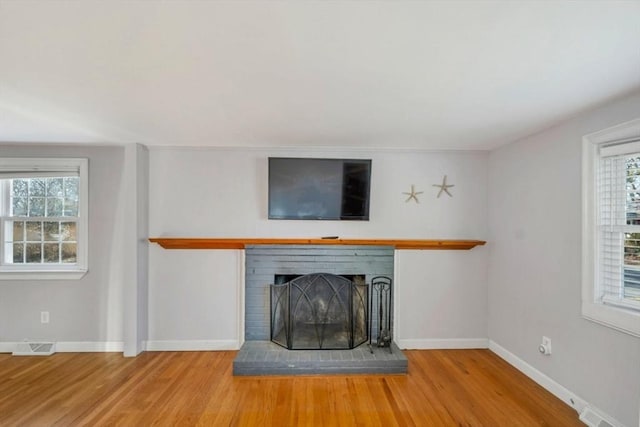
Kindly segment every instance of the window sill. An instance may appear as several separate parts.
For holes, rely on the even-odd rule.
[[[587,302],[583,302],[582,309],[583,318],[606,326],[631,335],[636,337],[640,337],[640,312],[616,307],[609,305],[599,303]]]
[[[78,280],[84,277],[88,271],[87,269],[61,270],[23,270],[19,271],[15,270],[4,270],[0,269],[0,281],[5,280]]]

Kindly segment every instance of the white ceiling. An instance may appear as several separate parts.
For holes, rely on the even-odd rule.
[[[152,145],[219,146],[335,146],[443,149],[491,149],[544,129],[586,109],[640,89],[640,1],[103,1],[0,1],[0,142],[137,142]]]

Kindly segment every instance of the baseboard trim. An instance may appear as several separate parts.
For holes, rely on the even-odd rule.
[[[103,342],[92,342],[88,341],[74,342],[59,342],[55,342],[56,352],[123,352],[123,342],[119,341]],[[16,346],[17,342],[0,342],[0,353],[12,353]]]
[[[56,342],[56,351],[59,352],[123,352],[124,345],[122,341],[98,342],[83,341],[81,342]]]
[[[589,427],[625,427],[623,424],[609,416],[609,415],[598,409],[588,404],[585,409],[580,413],[579,419]]]
[[[16,347],[17,342],[0,342],[0,353],[13,353]]]
[[[580,414],[588,404],[585,400],[581,398],[526,362],[517,356],[495,342],[490,340],[489,343],[489,349],[551,393],[573,408]]]
[[[146,351],[209,351],[232,350],[239,350],[240,346],[238,340],[154,340],[150,340],[146,342]]]
[[[488,348],[489,344],[489,340],[485,338],[467,338],[457,339],[402,339],[396,340],[397,345],[402,349],[475,349],[479,348],[484,349]]]

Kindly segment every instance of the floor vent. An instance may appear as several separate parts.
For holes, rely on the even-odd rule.
[[[51,355],[55,353],[55,343],[51,342],[21,342],[16,344],[16,348],[12,354],[14,356],[46,356]]]
[[[618,424],[614,422],[613,424],[607,420],[599,413],[589,406],[586,406],[578,418],[590,427],[616,427]]]

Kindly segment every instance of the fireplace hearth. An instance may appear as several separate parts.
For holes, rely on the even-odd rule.
[[[293,278],[284,284],[271,284],[271,341],[289,350],[322,350],[353,349],[368,340],[368,288],[364,281],[364,275],[354,275],[355,281],[343,276],[327,273],[313,273]]]

